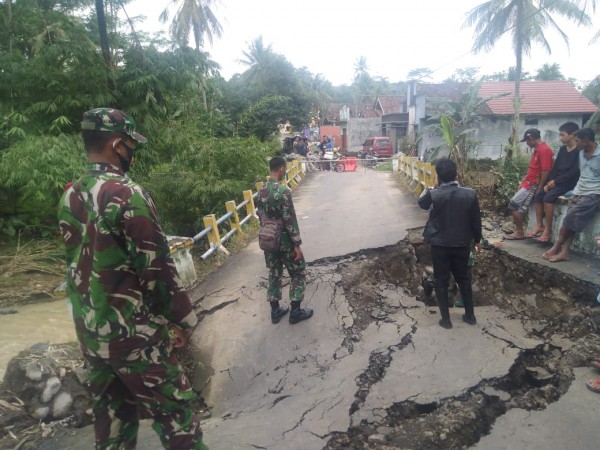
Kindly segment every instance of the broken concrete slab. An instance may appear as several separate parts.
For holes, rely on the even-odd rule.
[[[485,450],[511,450],[521,448],[531,450],[564,449],[598,449],[597,433],[594,432],[600,412],[600,396],[587,390],[584,382],[590,378],[597,378],[599,373],[587,368],[578,368],[574,370],[575,378],[566,394],[561,397],[560,401],[551,404],[545,409],[541,411],[529,411],[517,408],[511,410],[497,419],[489,435],[482,437],[474,448]],[[589,401],[592,396],[598,397],[597,401]]]
[[[392,360],[383,379],[371,387],[370,392],[361,408],[353,415],[352,422],[356,426],[364,420],[371,422],[376,420],[371,412],[375,409],[388,408],[394,404],[409,400],[419,403],[432,403],[444,398],[459,395],[466,390],[479,384],[482,380],[502,377],[509,371],[519,355],[521,350],[534,348],[542,342],[526,337],[519,321],[509,319],[496,307],[481,307],[475,309],[478,321],[487,325],[471,326],[463,323],[459,317],[454,317],[454,328],[450,330],[443,329],[437,324],[439,316],[433,316],[424,310],[411,310],[412,319],[407,316],[397,316],[397,322],[406,327],[414,325],[416,330],[411,336],[411,345],[392,353]]]

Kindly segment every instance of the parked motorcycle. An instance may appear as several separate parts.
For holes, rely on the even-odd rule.
[[[360,160],[361,160],[361,164],[365,167],[370,168],[372,168],[376,166],[378,162],[378,158],[371,153],[367,152],[359,152],[357,155]]]
[[[333,155],[333,159],[331,163],[332,167],[332,169],[336,172],[340,173],[345,171],[345,165],[343,162],[345,158],[345,157],[340,154],[337,149],[334,148]]]

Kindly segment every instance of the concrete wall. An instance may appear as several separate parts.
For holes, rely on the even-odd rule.
[[[342,131],[341,127],[336,125],[337,126],[320,126],[320,133],[319,140],[322,140],[323,136],[327,136],[333,138],[335,147],[342,147],[342,139],[341,137]]]
[[[600,214],[596,213],[593,219],[583,231],[577,235],[571,247],[572,251],[591,256],[600,257],[600,251],[595,242],[595,237],[600,235]],[[551,241],[554,242],[558,241],[560,227],[568,209],[568,200],[561,196],[555,205],[553,217],[553,227]],[[528,212],[528,228],[527,232],[531,232],[536,225],[535,208],[531,206]]]
[[[348,150],[355,151],[362,149],[362,145],[367,138],[381,135],[381,118],[353,118],[348,121],[347,126],[348,146]]]
[[[485,158],[496,159],[504,156],[504,148],[508,143],[511,132],[512,119],[508,117],[495,117],[485,117],[476,127],[476,131],[471,137],[479,142],[473,153],[468,156],[477,159]],[[540,130],[542,137],[556,152],[560,146],[558,127],[569,120],[582,126],[582,115],[565,115],[558,116],[538,117],[538,125],[525,125],[526,116],[521,122],[519,138],[527,128],[536,128]],[[442,143],[443,139],[425,131],[425,122],[421,119],[418,131],[423,135],[419,145],[419,156],[422,157],[426,149],[432,149]],[[420,105],[421,98],[417,98],[417,107],[416,114],[424,114],[424,105]],[[525,143],[520,145],[524,153],[530,152]]]

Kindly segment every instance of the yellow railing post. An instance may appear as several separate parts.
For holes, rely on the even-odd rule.
[[[205,228],[211,227],[211,231],[207,235],[211,248],[216,248],[228,255],[230,254],[228,250],[222,245],[216,218],[214,214],[204,216],[203,221]]]
[[[435,187],[437,180],[437,173],[435,168],[436,167],[432,165],[431,170],[431,187]]]
[[[232,212],[232,216],[229,218],[229,222],[231,229],[236,228],[238,235],[242,236],[243,234],[237,209],[235,201],[229,201],[225,203],[226,209],[228,213]]]
[[[256,220],[258,217],[256,211],[253,194],[254,193],[250,190],[245,190],[247,191],[243,191],[243,195],[244,201],[247,201],[246,208],[246,215],[254,217]]]
[[[261,190],[265,183],[263,182],[257,182],[255,185],[257,192]]]
[[[410,169],[410,184],[409,186],[416,182],[417,184],[418,182],[418,158],[411,158]]]
[[[286,184],[292,189],[296,187],[298,183],[296,181],[294,177],[294,170],[295,168],[294,163],[287,163],[286,166]]]
[[[435,169],[433,165],[429,162],[425,164],[425,176],[426,188],[433,188],[435,185]]]
[[[424,164],[421,161],[417,162],[417,184],[414,189],[414,193],[417,197],[422,193],[425,180],[424,168]]]
[[[299,159],[297,160],[298,164],[298,176],[302,179],[306,176],[305,167],[304,161],[301,159]]]

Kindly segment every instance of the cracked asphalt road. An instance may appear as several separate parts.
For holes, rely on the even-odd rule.
[[[394,406],[409,403],[424,406],[462,396],[477,389],[484,381],[506,377],[522,352],[537,348],[543,342],[530,338],[519,320],[509,318],[495,306],[477,307],[478,326],[469,326],[460,320],[460,310],[453,312],[454,330],[439,328],[437,309],[419,302],[401,287],[391,284],[380,285],[378,294],[383,310],[372,311],[369,322],[360,322],[361,318],[341,283],[347,263],[360,257],[349,255],[362,249],[383,247],[397,243],[407,235],[407,229],[424,224],[427,214],[418,209],[412,196],[395,187],[388,174],[370,172],[350,174],[320,173],[310,175],[294,194],[309,269],[305,303],[316,311],[310,320],[291,326],[284,320],[276,325],[271,325],[265,291],[266,270],[262,253],[254,242],[230,259],[192,292],[203,320],[192,337],[199,350],[200,368],[194,381],[211,410],[212,416],[203,422],[205,441],[212,450],[259,449],[321,450],[335,433],[344,433],[354,426],[383,423]],[[552,411],[531,412],[515,408],[499,420],[489,436],[480,442],[479,448],[529,448],[532,437],[520,432],[519,423],[525,420],[545,429],[546,448],[587,448],[596,438],[571,431],[568,436],[578,435],[581,446],[561,447],[560,433],[547,423],[565,419],[565,410],[556,402]],[[140,434],[140,448],[150,449],[161,447],[145,423]],[[568,392],[569,405],[587,399],[586,410],[598,416],[598,409],[577,389]],[[77,443],[46,448],[84,448],[81,433]],[[491,389],[496,396],[511,396],[497,389]],[[371,448],[380,448],[374,439]]]

